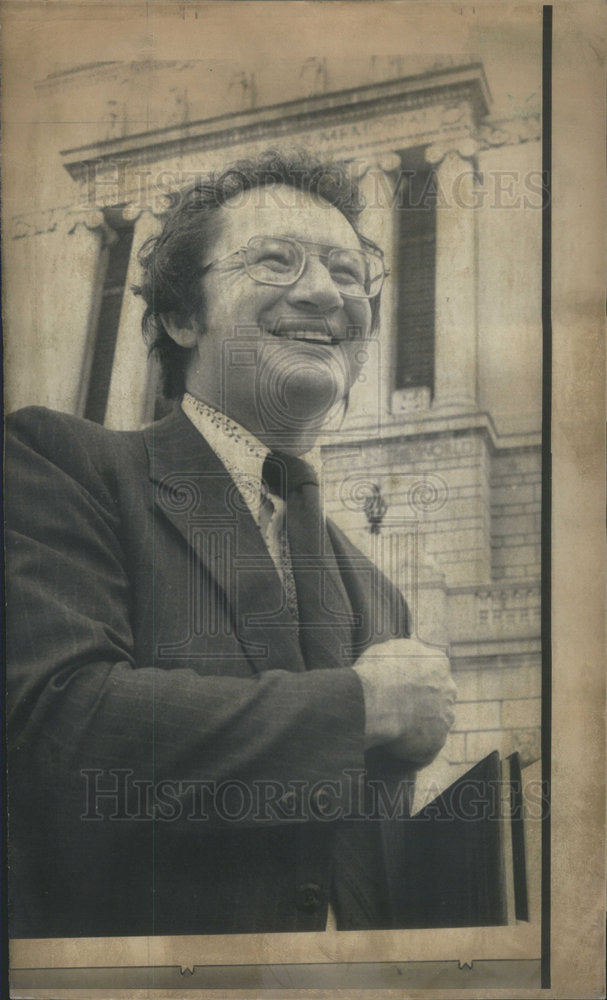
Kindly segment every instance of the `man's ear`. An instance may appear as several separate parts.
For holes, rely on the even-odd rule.
[[[192,318],[184,323],[169,315],[162,315],[161,319],[167,334],[181,347],[187,349],[191,349],[195,347],[201,332],[196,322]]]

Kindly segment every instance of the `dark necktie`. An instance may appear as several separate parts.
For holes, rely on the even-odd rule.
[[[262,474],[268,488],[286,501],[287,532],[298,603],[300,644],[307,669],[352,665],[353,657],[349,648],[352,642],[352,611],[341,577],[322,515],[318,480],[311,466],[299,458],[275,452],[266,457]],[[373,921],[383,914],[377,898],[382,875],[381,823],[340,824],[337,830],[333,856],[332,904],[338,916],[340,929],[354,929],[374,926]],[[309,845],[314,829],[307,828],[302,833]]]
[[[310,669],[351,665],[352,659],[349,649],[352,643],[352,613],[322,516],[318,479],[312,467],[301,458],[273,451],[265,459],[262,475],[270,491],[286,501],[286,529],[297,596],[300,643],[306,667]]]

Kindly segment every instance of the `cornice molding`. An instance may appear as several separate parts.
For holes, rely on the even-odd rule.
[[[497,431],[490,413],[479,411],[450,415],[431,409],[427,411],[416,411],[403,415],[388,414],[383,417],[381,427],[374,422],[340,430],[339,435],[326,434],[319,438],[318,445],[324,453],[337,455],[344,449],[362,446],[371,448],[394,447],[400,444],[414,444],[416,439],[423,440],[434,437],[475,433],[484,436],[492,449],[496,452],[525,449],[540,450],[542,441],[541,433],[537,431],[504,434]]]
[[[62,152],[62,160],[69,173],[78,181],[86,176],[91,164],[102,171],[105,164],[109,170],[126,161],[139,166],[175,155],[183,157],[191,153],[263,140],[270,142],[305,129],[322,128],[353,123],[365,119],[378,119],[386,115],[444,104],[454,107],[466,101],[470,106],[473,122],[480,123],[489,110],[489,93],[482,64],[475,63],[466,66],[446,69],[330,93],[325,93],[284,103],[232,113],[213,118],[107,140]]]

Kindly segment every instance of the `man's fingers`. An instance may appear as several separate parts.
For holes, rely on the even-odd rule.
[[[457,695],[457,687],[451,675],[449,660],[443,651],[426,645],[418,640],[390,640],[367,650],[353,667],[361,677],[365,699],[367,746],[393,742],[399,754],[413,761],[430,760],[439,752],[455,719],[453,708]]]

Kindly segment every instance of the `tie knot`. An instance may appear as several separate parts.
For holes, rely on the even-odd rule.
[[[265,459],[262,471],[262,476],[270,492],[284,499],[290,494],[305,485],[313,485],[318,486],[318,480],[315,472],[310,464],[295,456],[275,451],[269,453]]]

